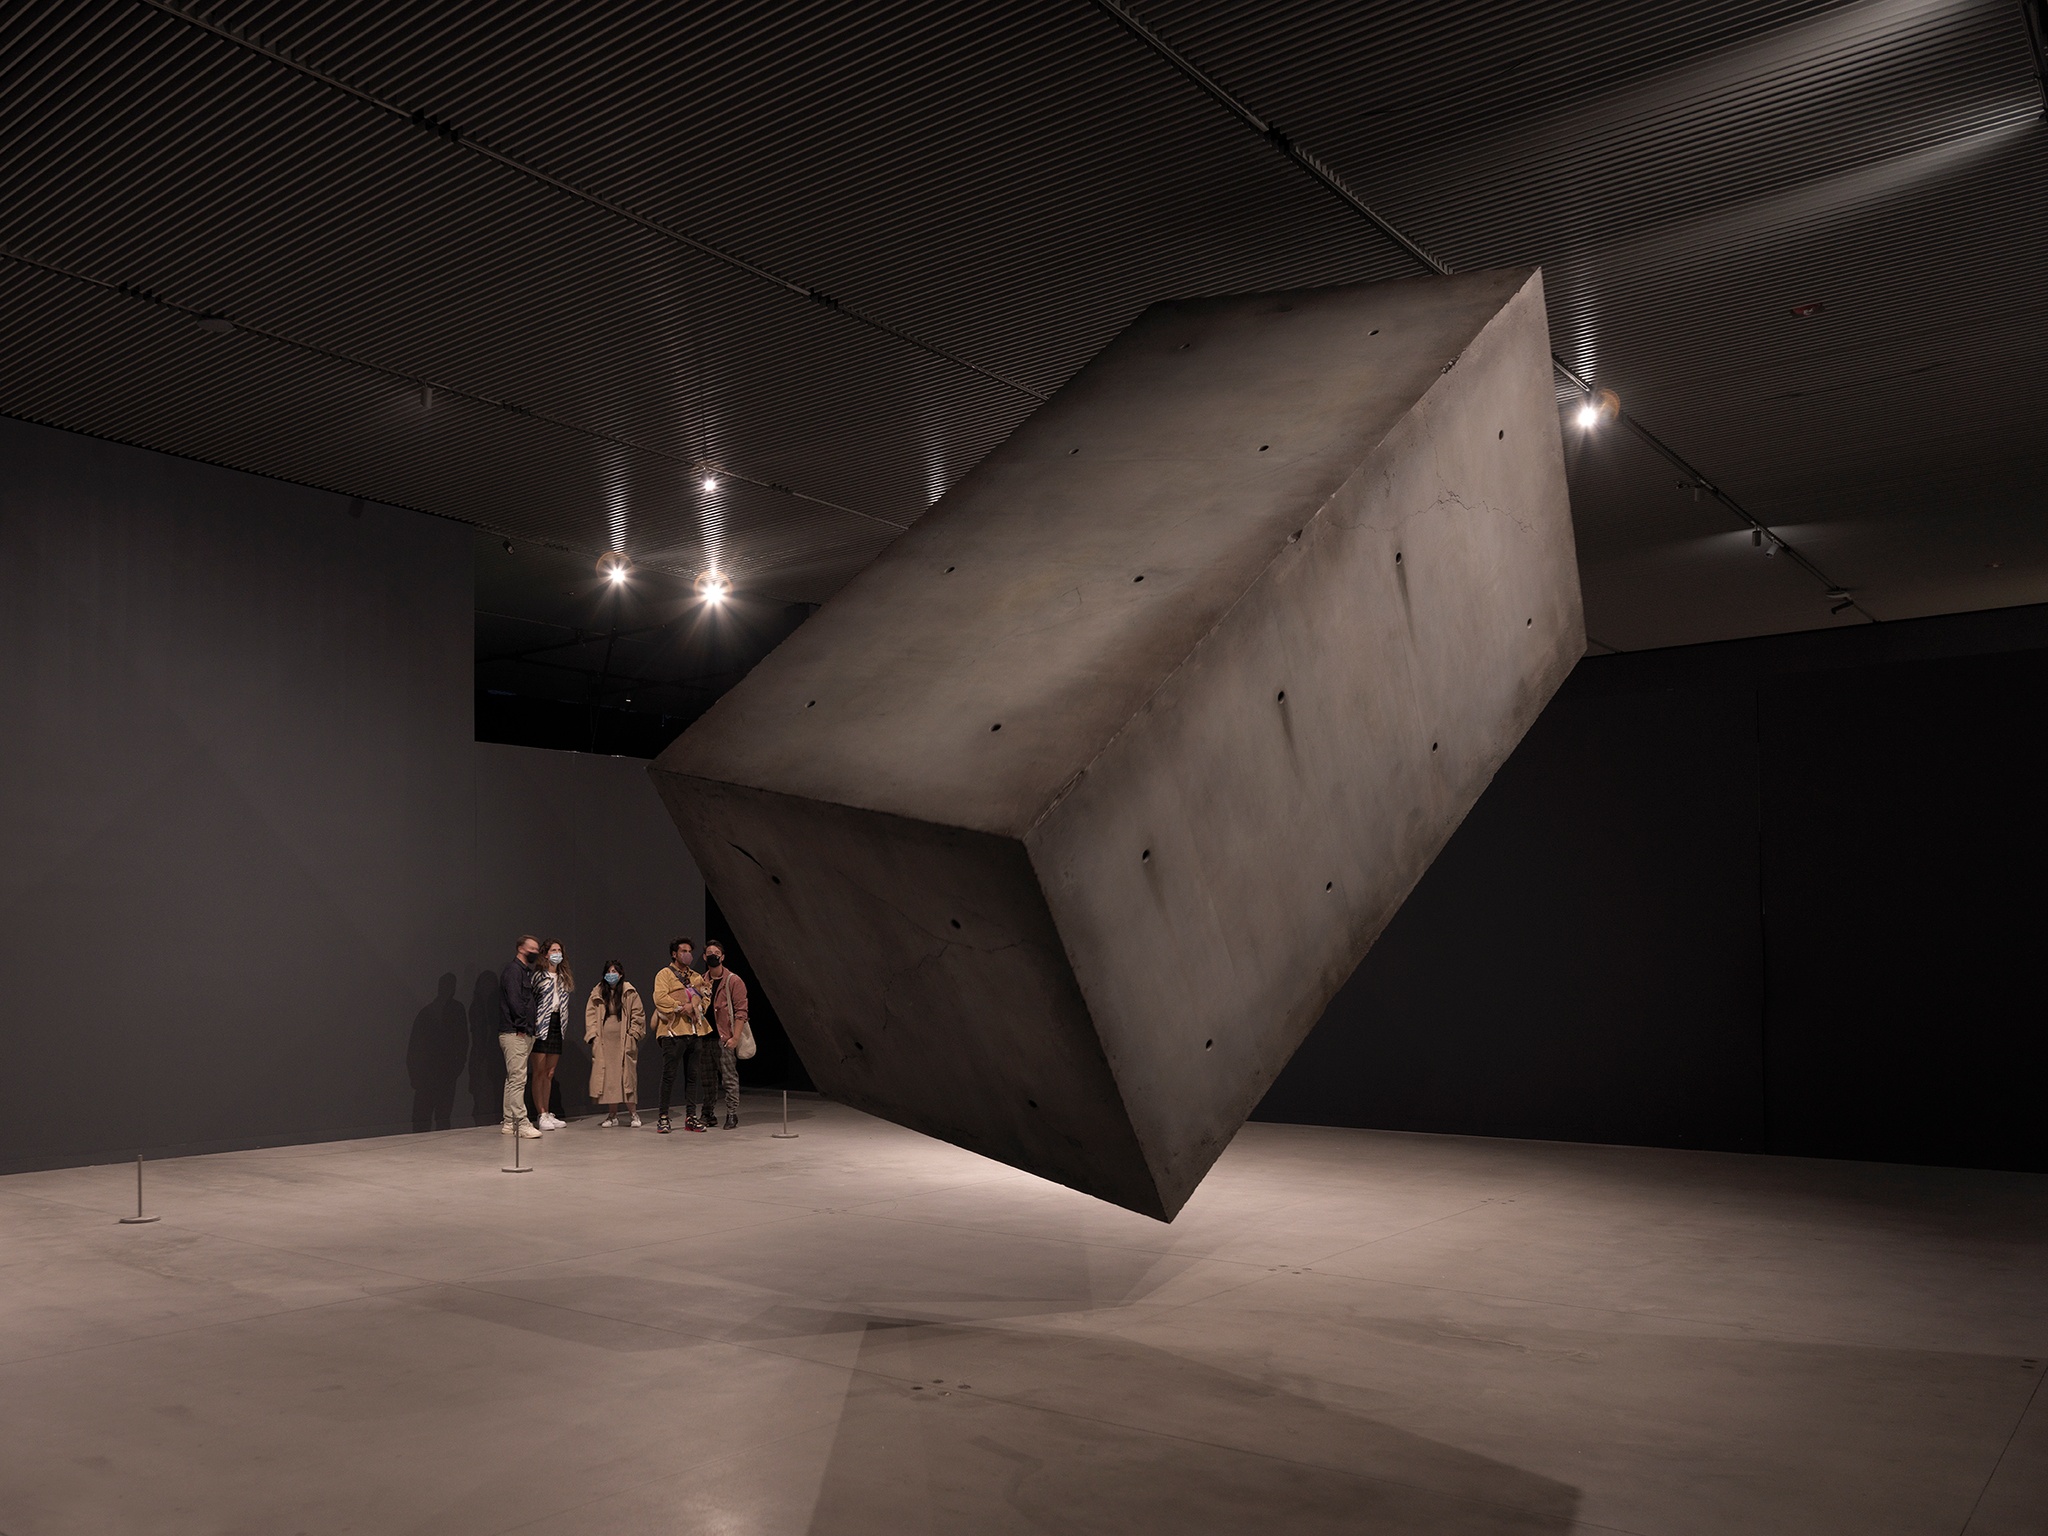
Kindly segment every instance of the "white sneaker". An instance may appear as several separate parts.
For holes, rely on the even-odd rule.
[[[542,1134],[531,1122],[522,1119],[516,1123],[516,1132],[519,1137],[525,1139],[540,1139]]]
[[[642,1124],[641,1118],[636,1111],[631,1114],[629,1122],[630,1128],[640,1128]]]
[[[616,1114],[609,1114],[600,1123],[600,1128],[608,1128],[615,1127],[619,1124]]]
[[[515,1131],[515,1125],[511,1122],[501,1122],[501,1133],[505,1135],[512,1135]]]
[[[567,1122],[548,1111],[542,1115],[539,1122],[540,1128],[544,1130],[557,1130],[566,1128]]]

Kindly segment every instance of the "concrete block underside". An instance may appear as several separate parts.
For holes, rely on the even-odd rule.
[[[1528,269],[1155,305],[680,739],[650,771],[820,1088],[866,1111],[1163,1220],[1176,1214],[1583,651],[1582,619],[1540,275]]]

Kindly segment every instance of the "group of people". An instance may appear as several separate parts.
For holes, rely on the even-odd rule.
[[[679,1073],[683,1080],[684,1131],[700,1132],[738,1127],[739,1084],[737,1059],[751,1052],[747,989],[740,977],[726,967],[723,949],[715,940],[705,945],[702,971],[695,969],[692,941],[679,937],[670,946],[670,964],[656,977],[652,1028],[662,1060],[657,1131],[670,1133],[672,1093]],[[500,974],[501,1014],[499,1038],[506,1066],[501,1131],[531,1139],[568,1124],[549,1110],[551,1091],[573,1010],[574,977],[563,945],[522,935],[513,959]],[[645,1005],[618,961],[607,961],[583,1008],[583,1036],[592,1053],[590,1098],[606,1112],[601,1127],[642,1126],[637,1108],[639,1044],[649,1029]],[[530,1120],[525,1102],[530,1078],[537,1114]]]

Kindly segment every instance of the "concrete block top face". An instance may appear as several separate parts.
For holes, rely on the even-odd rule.
[[[1349,287],[1163,303],[1146,311],[1056,396],[666,751],[661,770],[1008,836],[1025,834],[1360,467],[1514,296],[1541,283],[1528,268]]]

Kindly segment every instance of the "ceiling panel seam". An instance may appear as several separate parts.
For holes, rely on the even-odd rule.
[[[419,109],[410,110],[325,71],[161,0],[136,0],[140,4],[279,65],[325,87],[446,141],[452,146],[485,158],[540,184],[797,297],[1036,402],[1044,402],[1050,395],[924,338],[855,305],[566,180],[476,138],[456,124]]]
[[[1,247],[0,258],[81,285],[171,311],[209,328],[240,334],[398,382],[406,386],[523,417],[615,447],[690,468],[693,472],[710,473],[877,525],[899,534],[909,525],[773,481],[722,461],[715,463],[698,460],[529,407],[430,378],[400,370],[178,302],[154,290],[135,285],[116,283]]]
[[[1097,8],[1329,192],[1413,260],[1438,276],[1450,276],[1453,269],[1374,210],[1323,160],[1253,109],[1118,0],[1091,0]],[[1685,478],[1685,486],[1706,493],[1740,519],[1768,549],[1781,551],[1839,601],[1835,610],[1852,609],[1872,624],[1880,621],[1849,592],[1638,419],[1615,402],[1611,413]],[[1571,363],[1553,351],[1553,368],[1582,399],[1593,400],[1595,388]]]

